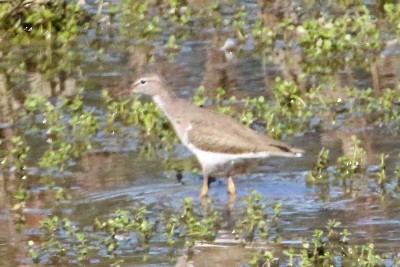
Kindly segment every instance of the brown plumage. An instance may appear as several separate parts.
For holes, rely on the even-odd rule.
[[[208,191],[208,187],[207,183],[209,175],[216,173],[221,174],[229,175],[228,186],[229,192],[235,194],[235,187],[232,178],[232,174],[242,173],[247,171],[246,164],[255,159],[266,158],[270,156],[297,157],[301,156],[302,150],[291,147],[285,144],[258,133],[243,125],[231,117],[221,114],[213,110],[199,107],[189,102],[174,96],[167,88],[163,79],[157,75],[151,74],[138,79],[132,86],[134,92],[150,95],[167,117],[172,124],[176,133],[184,145],[195,154],[201,165],[205,182],[202,189],[201,196],[205,196]]]

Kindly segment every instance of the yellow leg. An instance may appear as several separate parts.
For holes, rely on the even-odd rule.
[[[236,194],[229,194],[229,197],[228,210],[231,211],[233,210],[236,199]]]
[[[202,175],[204,176],[203,179],[203,183],[200,195],[201,198],[203,198],[207,196],[209,187],[208,186],[208,175]]]
[[[228,192],[229,192],[231,196],[235,196],[236,194],[236,189],[232,176],[229,176],[228,179]]]

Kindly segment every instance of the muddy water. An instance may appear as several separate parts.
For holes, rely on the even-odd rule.
[[[400,249],[400,198],[392,192],[383,196],[376,187],[374,170],[379,163],[379,154],[388,153],[387,172],[392,179],[387,188],[394,188],[396,184],[394,170],[399,163],[398,154],[400,146],[400,140],[388,130],[363,128],[341,127],[326,133],[306,133],[287,140],[293,144],[306,150],[304,157],[297,159],[271,159],[263,163],[258,170],[250,174],[237,177],[238,196],[232,208],[229,204],[225,179],[219,179],[212,184],[210,195],[224,219],[224,225],[215,242],[196,245],[193,258],[194,266],[241,266],[247,263],[254,248],[241,246],[231,233],[232,225],[241,218],[245,208],[244,199],[252,189],[262,193],[270,214],[275,203],[282,203],[281,225],[279,234],[280,244],[265,247],[279,250],[285,249],[292,245],[300,246],[303,238],[310,237],[315,229],[324,228],[330,219],[336,219],[352,233],[351,240],[354,244],[374,243],[377,251],[397,253]],[[27,250],[27,240],[40,238],[40,221],[53,214],[64,214],[83,228],[92,226],[94,218],[112,214],[117,209],[128,209],[143,204],[155,213],[163,210],[180,211],[183,198],[192,197],[198,207],[202,205],[198,195],[202,183],[200,175],[187,172],[183,172],[183,184],[177,181],[175,171],[165,166],[163,155],[149,159],[141,158],[137,151],[140,146],[133,138],[135,130],[127,127],[124,135],[104,140],[101,149],[91,152],[79,161],[65,181],[71,191],[72,198],[55,207],[53,195],[44,187],[31,187],[32,196],[23,212],[27,222],[23,225],[18,225],[11,210],[12,196],[15,186],[9,177],[0,177],[0,266],[27,266],[31,264]],[[250,43],[235,60],[227,61],[219,49],[228,36],[209,36],[210,29],[204,29],[196,37],[183,43],[181,50],[174,58],[161,57],[165,51],[151,51],[159,60],[159,64],[172,86],[181,97],[190,98],[200,84],[223,86],[228,89],[228,94],[239,97],[271,94],[271,86],[277,73],[281,68],[277,62],[265,66],[261,59],[252,55]],[[100,91],[105,88],[117,90],[127,85],[132,79],[130,70],[134,66],[136,72],[143,67],[140,63],[142,52],[139,47],[129,59],[110,48],[110,55],[98,63],[89,58],[82,65],[84,76],[81,80],[70,82],[65,94],[74,94],[76,82],[81,82],[86,87],[85,100],[88,106],[101,110]],[[321,147],[330,148],[332,161],[349,150],[351,133],[359,136],[367,152],[365,159],[368,170],[366,175],[349,186],[337,181],[321,186],[307,186],[305,177],[312,168]],[[398,81],[398,77],[384,67],[398,64],[400,58],[392,51],[377,64],[375,72],[371,75],[343,74],[343,84],[371,86],[378,90]],[[133,251],[123,251],[121,257],[124,261],[120,266],[174,266],[176,261],[184,262],[183,258],[170,261],[168,243],[156,240],[152,244],[148,261],[143,263],[141,254]],[[169,159],[192,165],[193,158],[186,149],[179,145]],[[109,266],[113,261],[103,254],[90,262],[92,266]],[[32,138],[33,155],[43,150],[39,141],[37,147]],[[5,125],[0,128],[2,136],[10,135],[10,129]],[[0,151],[7,154],[7,148],[2,146]],[[62,266],[76,266],[75,262]],[[178,251],[178,256],[185,251]]]

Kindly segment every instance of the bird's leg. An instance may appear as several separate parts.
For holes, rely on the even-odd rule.
[[[203,174],[203,183],[200,195],[201,199],[202,198],[207,196],[209,187],[209,183],[208,182],[209,178],[208,174]]]
[[[236,194],[236,189],[232,176],[229,176],[228,179],[228,192],[229,192],[231,196],[235,196]]]

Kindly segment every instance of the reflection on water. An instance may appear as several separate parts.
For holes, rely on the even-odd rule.
[[[393,193],[382,195],[377,188],[371,188],[376,175],[372,171],[350,184],[334,181],[327,185],[307,186],[305,180],[306,173],[312,168],[319,151],[323,146],[330,150],[332,162],[341,155],[351,155],[352,134],[358,135],[367,153],[362,156],[365,167],[378,165],[380,153],[389,153],[386,171],[393,177],[400,145],[399,139],[384,131],[371,130],[364,118],[348,122],[343,126],[319,134],[311,133],[296,137],[292,142],[306,150],[306,155],[300,159],[272,159],[261,166],[258,172],[238,177],[236,183],[239,195],[231,208],[224,179],[219,179],[211,185],[210,196],[226,221],[216,243],[198,245],[192,259],[194,266],[240,266],[248,262],[252,250],[237,245],[229,234],[232,226],[242,215],[245,208],[244,201],[250,190],[254,189],[262,194],[269,210],[277,203],[282,203],[281,245],[270,245],[286,248],[292,244],[300,245],[302,238],[310,237],[315,229],[324,227],[330,219],[336,219],[352,232],[351,241],[357,244],[375,243],[379,251],[398,251],[400,242],[400,208],[398,196]],[[210,98],[215,95],[215,88],[224,87],[229,96],[241,97],[260,94],[270,96],[277,76],[296,83],[305,91],[316,81],[307,79],[301,66],[302,58],[298,50],[280,49],[273,52],[272,60],[266,62],[267,55],[260,57],[252,54],[255,49],[250,41],[245,45],[231,39],[232,33],[215,34],[214,29],[201,28],[181,44],[181,50],[169,57],[164,46],[157,42],[133,45],[111,44],[105,36],[98,36],[97,45],[104,48],[110,55],[97,58],[91,57],[95,52],[87,48],[87,58],[75,62],[77,70],[72,67],[53,72],[50,79],[33,63],[20,80],[6,71],[0,72],[0,156],[6,155],[10,149],[8,140],[18,131],[11,125],[17,110],[21,107],[27,94],[42,95],[53,99],[73,96],[81,85],[86,89],[85,100],[89,105],[98,110],[104,109],[100,97],[100,91],[106,88],[120,92],[129,84],[133,75],[154,68],[164,74],[175,91],[189,99],[200,85],[204,85]],[[202,182],[200,176],[187,170],[195,166],[193,158],[187,157],[188,153],[179,146],[171,157],[172,165],[166,162],[163,154],[151,159],[144,159],[137,151],[140,145],[135,138],[134,130],[126,128],[127,135],[101,139],[102,147],[83,156],[65,177],[57,177],[57,184],[65,185],[71,198],[62,202],[58,201],[55,192],[57,188],[49,189],[40,186],[40,177],[33,175],[29,185],[29,198],[21,210],[21,214],[16,214],[11,210],[15,202],[12,194],[19,188],[18,176],[13,173],[0,173],[0,266],[28,266],[27,240],[33,239],[39,242],[41,220],[55,214],[66,214],[81,226],[92,227],[94,218],[109,215],[117,209],[128,209],[137,205],[146,205],[154,213],[170,210],[180,211],[183,198],[192,197],[201,206],[198,194]],[[373,87],[377,96],[383,88],[395,88],[399,81],[399,50],[397,46],[389,45],[370,69],[357,72],[351,69],[345,69],[335,75],[341,86]],[[174,266],[168,259],[168,245],[164,242],[156,242],[148,262],[142,262],[140,257],[131,253],[124,255],[124,266]],[[271,27],[277,27],[283,16],[283,10],[290,13],[292,8],[279,1],[272,1],[268,7],[261,1],[257,1],[259,6],[253,5],[264,22]],[[325,99],[339,99],[345,96],[343,91],[326,90]],[[207,1],[187,1],[196,8],[201,9]],[[182,183],[176,180],[176,169],[184,169]],[[111,262],[105,257],[99,259],[97,266],[108,266]],[[34,144],[32,153],[38,155],[43,148]],[[156,67],[148,67],[151,60],[157,60]],[[397,181],[391,181],[388,186],[394,188]],[[181,258],[178,262],[185,266],[185,259]],[[224,11],[229,15],[229,8]]]

